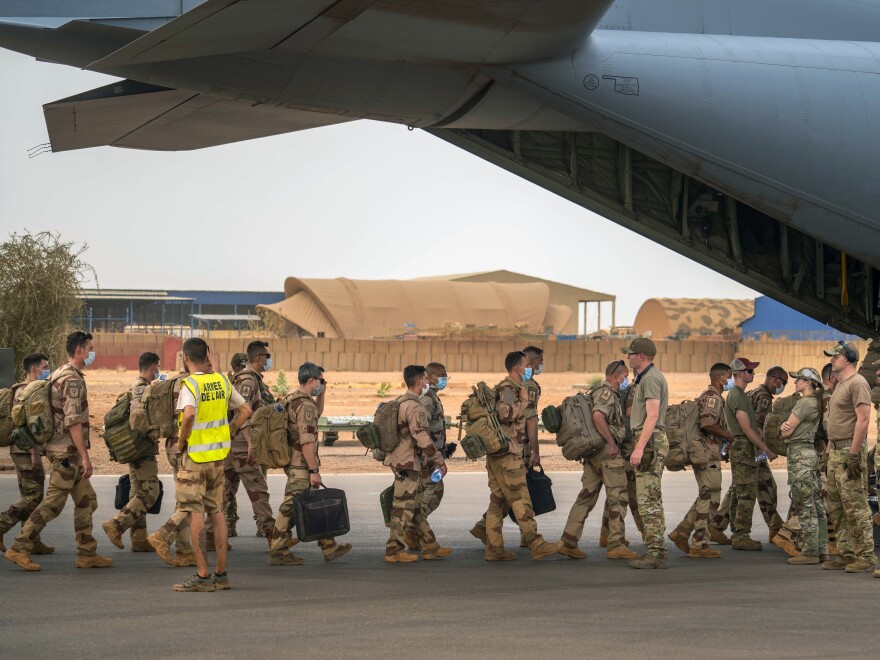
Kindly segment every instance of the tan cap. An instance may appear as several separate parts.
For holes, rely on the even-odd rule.
[[[805,367],[797,371],[789,372],[788,371],[790,378],[807,380],[811,381],[819,385],[823,384],[819,372],[813,368]]]
[[[741,371],[754,370],[759,366],[760,362],[752,362],[746,358],[738,357],[731,362],[730,367],[732,371],[736,372]]]
[[[858,362],[859,358],[859,353],[856,347],[842,340],[831,349],[823,351],[824,355],[831,357],[842,355],[846,356],[847,349],[852,352],[854,359],[850,360],[847,356],[847,360],[852,363]]]
[[[656,345],[651,339],[645,338],[636,338],[631,341],[629,345],[621,350],[622,353],[627,355],[634,354],[643,354],[651,357],[656,356],[657,352]]]

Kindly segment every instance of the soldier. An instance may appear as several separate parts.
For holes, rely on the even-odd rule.
[[[693,558],[722,558],[722,553],[709,547],[709,521],[715,514],[719,505],[722,480],[720,465],[720,449],[723,441],[733,441],[734,435],[725,429],[723,412],[725,403],[721,393],[731,388],[732,371],[727,364],[717,363],[709,370],[710,385],[698,398],[696,402],[699,410],[701,434],[712,458],[707,466],[693,466],[694,475],[698,485],[698,497],[682,521],[668,536],[678,548]],[[692,532],[694,537],[689,541]]]
[[[287,436],[292,448],[290,464],[284,469],[288,478],[283,501],[279,508],[273,528],[268,535],[270,547],[269,564],[274,566],[299,565],[303,563],[303,558],[289,552],[289,548],[298,543],[299,539],[293,539],[290,531],[294,500],[310,488],[318,488],[322,485],[317,437],[317,422],[323,412],[326,387],[323,368],[310,362],[306,362],[299,367],[298,374],[299,387],[287,396],[288,426]],[[352,549],[351,544],[338,544],[333,538],[317,541],[326,562],[345,556]]]
[[[428,393],[428,377],[424,366],[410,365],[404,369],[403,376],[408,392],[397,399],[399,406],[398,412],[399,444],[384,460],[384,464],[391,467],[395,476],[393,505],[384,559],[387,563],[410,563],[417,560],[417,555],[405,551],[407,531],[412,527],[422,551],[422,560],[432,560],[451,555],[452,548],[440,546],[429,524],[421,490],[420,473],[424,470],[433,471],[439,467],[442,476],[446,476],[447,470],[444,457],[435,447],[428,432],[428,419],[418,398]]]
[[[446,440],[446,422],[444,408],[438,393],[446,387],[448,382],[448,374],[445,366],[437,362],[431,362],[426,367],[428,386],[428,392],[419,398],[427,416],[428,432],[436,449],[445,459],[451,455]],[[421,494],[424,500],[423,506],[426,517],[438,508],[444,493],[444,484],[442,480],[436,483],[431,480],[431,472],[426,466],[420,474],[421,484]],[[411,530],[407,535],[407,545],[410,550],[419,549],[414,535]]]
[[[269,501],[269,493],[265,477],[254,461],[250,445],[251,426],[248,421],[232,440],[232,448],[224,463],[225,486],[224,493],[224,502],[229,503],[235,500],[239,482],[243,484],[250,500],[259,527],[268,538],[275,526]],[[265,403],[274,403],[274,398],[263,380],[262,374],[271,368],[271,355],[268,351],[268,342],[254,341],[247,346],[248,365],[234,375],[233,385],[254,412]]]
[[[668,448],[665,425],[665,421],[668,404],[668,385],[665,377],[653,363],[657,351],[654,342],[646,338],[636,338],[622,352],[628,356],[629,364],[637,373],[635,381],[637,388],[634,396],[631,419],[633,438],[637,441],[629,461],[635,469],[638,508],[643,522],[646,551],[642,557],[629,562],[630,566],[637,569],[654,569],[667,568],[667,551],[665,543],[665,523],[661,489],[662,475]]]
[[[538,533],[533,509],[527,486],[523,461],[523,446],[527,440],[526,431],[526,416],[529,405],[529,390],[522,384],[533,375],[526,355],[522,351],[513,351],[506,356],[504,363],[509,375],[495,387],[496,413],[508,440],[507,446],[497,452],[486,457],[486,466],[489,478],[490,500],[486,521],[486,550],[484,558],[488,561],[508,561],[517,559],[516,553],[504,550],[502,530],[504,517],[513,509],[523,540],[529,548],[532,558],[537,560],[556,554],[561,546],[561,542],[549,543]]]
[[[10,447],[10,455],[16,471],[20,498],[5,511],[0,514],[0,552],[5,552],[6,548],[3,542],[3,536],[18,523],[24,523],[44,498],[45,473],[41,454],[42,448],[35,446],[29,450],[21,450],[13,443]],[[46,379],[50,375],[48,358],[45,354],[33,352],[24,357],[23,366],[26,376],[25,381],[13,386],[12,391],[13,405],[19,402],[26,385],[39,379]],[[45,545],[37,534],[30,554],[51,554],[55,548]]]
[[[578,547],[586,519],[594,507],[603,486],[610,509],[607,559],[634,559],[638,556],[624,545],[623,520],[628,503],[625,460],[621,454],[624,431],[623,413],[620,402],[620,392],[628,387],[628,369],[624,360],[615,360],[606,367],[604,384],[586,394],[592,400],[592,417],[596,430],[607,444],[600,452],[583,460],[582,488],[571,509],[561,539],[559,554],[576,559],[584,559],[588,555]]]
[[[239,518],[237,511],[237,494],[240,481],[236,476],[231,485],[227,485],[227,491],[231,488],[232,496],[227,499],[224,503],[224,515],[227,522],[228,534],[231,537],[237,537],[237,532],[236,525]],[[226,373],[229,379],[233,383],[236,374],[243,370],[248,365],[247,353],[241,352],[236,352],[230,360],[231,371]],[[257,529],[257,536],[264,535],[258,524]],[[265,469],[260,468],[265,479],[267,473]],[[257,521],[257,516],[255,515],[253,520]]]
[[[157,461],[158,445],[157,441],[153,453],[129,464],[130,490],[130,500],[114,517],[102,524],[102,528],[112,544],[121,549],[125,547],[121,535],[127,530],[131,528],[132,552],[153,552],[154,548],[147,541],[146,513],[157,500],[159,492],[158,465]],[[139,356],[139,377],[130,389],[131,396],[130,421],[133,425],[135,416],[144,408],[141,401],[145,388],[161,375],[159,355],[152,352],[145,352]]]
[[[173,590],[180,592],[206,592],[229,589],[230,585],[226,571],[227,547],[227,527],[222,511],[223,487],[223,460],[230,451],[231,439],[251,415],[251,409],[225,376],[212,371],[213,365],[219,366],[219,358],[201,338],[190,338],[183,344],[184,360],[190,376],[183,380],[176,408],[180,414],[179,444],[183,457],[177,480],[176,495],[181,510],[188,514],[192,541],[196,556],[197,572],[184,582],[173,585]],[[202,543],[206,514],[212,518],[217,548],[216,566],[212,577],[207,562],[206,551]],[[236,410],[233,421],[228,420],[228,410]]]
[[[38,571],[41,567],[29,558],[35,542],[45,525],[59,515],[70,496],[74,505],[74,525],[77,547],[76,568],[99,568],[112,566],[112,560],[96,554],[97,543],[92,534],[92,513],[97,507],[96,495],[89,481],[93,468],[89,456],[89,422],[87,390],[82,370],[94,361],[95,353],[91,334],[76,330],[67,337],[66,346],[69,361],[50,376],[50,403],[54,419],[54,434],[44,447],[52,466],[46,495],[24,524],[20,533],[5,554],[7,559],[28,571]]]
[[[758,466],[757,501],[762,515],[769,529],[769,538],[771,542],[782,526],[783,522],[777,511],[778,495],[778,489],[772,472],[767,461],[762,461]],[[775,366],[767,371],[764,383],[749,391],[748,395],[752,401],[758,426],[762,434],[767,415],[772,411],[773,397],[782,395],[788,382],[788,373],[780,366]]]
[[[831,359],[832,370],[838,381],[830,400],[827,432],[829,444],[827,469],[828,479],[828,513],[837,531],[837,547],[839,558],[822,564],[823,569],[833,570],[845,569],[848,573],[874,572],[875,577],[880,577],[880,571],[874,571],[876,560],[870,511],[867,498],[866,468],[867,448],[867,434],[870,415],[871,397],[870,386],[857,370],[858,350],[841,340],[833,349],[824,351]]]

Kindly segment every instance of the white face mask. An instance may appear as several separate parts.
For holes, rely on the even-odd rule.
[[[723,391],[728,391],[733,389],[734,385],[734,381],[733,377],[729,377],[723,387]]]
[[[423,396],[427,395],[429,391],[429,387],[428,384],[425,384],[421,389],[421,396]]]

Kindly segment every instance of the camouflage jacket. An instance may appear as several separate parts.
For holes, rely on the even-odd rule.
[[[90,430],[88,398],[84,374],[73,365],[68,363],[55,371],[51,377],[53,381],[50,386],[50,403],[54,418],[54,435],[46,445],[47,451],[65,452],[71,454],[76,454],[77,450],[68,430],[70,426],[81,424],[84,443],[86,448],[90,448],[89,435]]]
[[[427,415],[427,426],[429,434],[434,445],[437,450],[442,452],[446,445],[446,427],[445,412],[441,401],[438,394],[438,388],[430,384],[428,393],[419,399]]]
[[[299,387],[287,396],[288,406],[288,439],[292,448],[289,466],[293,467],[308,468],[303,452],[303,445],[314,444],[316,457],[320,466],[320,459],[318,453],[317,432],[318,414],[317,405],[312,397],[301,389]]]
[[[398,470],[419,471],[425,468],[434,468],[444,464],[443,456],[436,448],[428,432],[428,417],[417,396],[408,392],[399,398],[398,423],[400,441],[396,449],[385,457],[384,464]]]

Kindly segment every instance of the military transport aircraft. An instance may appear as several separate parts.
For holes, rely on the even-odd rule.
[[[429,132],[738,281],[840,329],[867,337],[876,334],[880,313],[880,0],[206,0],[0,0],[0,46],[38,58],[116,76],[121,81],[43,106],[53,151],[108,145],[153,150],[195,149],[366,118],[402,124]]]

